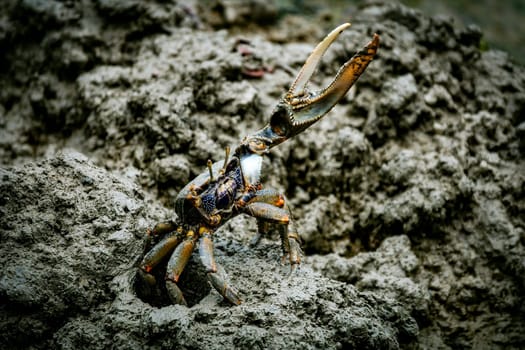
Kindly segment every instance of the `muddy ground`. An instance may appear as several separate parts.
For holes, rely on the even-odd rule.
[[[251,218],[239,217],[229,222],[214,238],[217,258],[244,299],[240,306],[229,306],[207,283],[198,259],[194,255],[180,282],[191,307],[168,305],[164,295],[147,295],[135,277],[136,265],[144,252],[146,229],[158,221],[174,218],[173,197],[191,178],[205,170],[207,159],[222,159],[224,148],[265,124],[270,112],[314,46],[334,25],[326,15],[315,21],[280,13],[272,3],[227,1],[199,2],[85,0],[81,2],[5,1],[0,6],[0,194],[0,344],[2,348],[61,349],[251,348],[462,349],[516,349],[525,347],[525,71],[502,51],[480,50],[481,30],[475,26],[463,27],[444,17],[425,17],[421,13],[390,2],[373,1],[349,9],[352,25],[329,50],[312,84],[324,87],[348,58],[377,32],[381,37],[380,53],[350,93],[327,117],[301,135],[275,149],[265,161],[264,184],[287,193],[302,235],[304,255],[301,269],[290,276],[288,266],[280,264],[279,238],[271,236],[254,249],[247,247],[257,228]]]

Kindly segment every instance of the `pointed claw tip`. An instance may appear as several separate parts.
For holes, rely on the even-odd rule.
[[[380,36],[376,33],[374,33],[372,40],[359,52],[362,54],[374,56],[376,55],[379,45],[380,40]]]
[[[295,80],[291,85],[288,93],[290,96],[302,93],[315,70],[322,57],[326,51],[330,46],[344,30],[352,25],[349,23],[343,23],[331,31],[315,48],[307,59]]]
[[[346,29],[351,26],[351,23],[347,22],[345,23],[344,23],[337,27],[338,28],[334,29],[340,33]]]
[[[372,41],[376,46],[378,45],[380,40],[380,36],[376,33],[374,33]]]

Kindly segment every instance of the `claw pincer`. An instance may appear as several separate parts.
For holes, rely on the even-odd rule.
[[[302,132],[326,115],[344,96],[374,58],[379,44],[379,37],[376,33],[370,42],[341,67],[332,82],[325,88],[318,91],[310,91],[307,85],[323,55],[332,43],[351,24],[345,23],[332,31],[312,52],[289,89],[274,109],[267,125],[255,133],[244,138],[230,157],[228,147],[224,162],[208,163],[208,170],[195,178],[181,190],[175,200],[176,221],[170,221],[157,224],[151,232],[153,236],[162,236],[159,242],[147,252],[140,263],[141,273],[149,281],[156,281],[149,273],[162,261],[169,256],[166,275],[166,288],[172,303],[187,304],[177,283],[197,244],[199,248],[199,256],[207,272],[209,282],[231,304],[241,304],[238,292],[230,285],[225,271],[215,259],[213,251],[213,236],[215,231],[230,219],[240,214],[245,214],[256,218],[258,231],[254,244],[263,236],[271,232],[278,232],[282,242],[283,252],[293,268],[300,263],[300,237],[296,230],[289,206],[284,195],[272,189],[263,189],[260,180],[263,156],[273,147]]]

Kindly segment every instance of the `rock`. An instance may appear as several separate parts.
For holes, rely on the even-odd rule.
[[[4,267],[0,285],[3,304],[2,329],[6,346],[51,345],[69,348],[79,345],[105,347],[201,346],[206,343],[209,348],[232,347],[241,344],[248,346],[279,347],[293,344],[297,347],[310,346],[312,339],[317,346],[327,348],[343,345],[373,347],[375,343],[394,348],[417,337],[417,328],[405,335],[407,328],[413,328],[415,321],[394,302],[385,299],[363,297],[351,286],[325,278],[306,267],[295,274],[286,278],[287,272],[278,263],[280,250],[276,242],[265,242],[255,250],[244,249],[238,238],[225,244],[218,238],[217,258],[226,268],[245,299],[244,304],[238,307],[225,306],[217,292],[208,290],[209,294],[190,309],[180,306],[155,307],[139,299],[135,289],[135,262],[141,253],[141,233],[145,231],[144,224],[158,214],[156,206],[146,206],[135,187],[95,166],[79,153],[68,152],[55,158],[20,168],[2,170],[3,208],[8,215],[4,215],[0,223],[4,252],[0,261]],[[234,230],[244,233],[237,237],[247,236],[248,230],[241,225]],[[206,273],[190,266],[185,274]],[[283,337],[272,337],[273,332],[283,332]],[[186,291],[185,282],[181,280],[181,288]],[[311,340],[307,332],[316,334]]]
[[[395,3],[372,1],[353,11],[354,23],[327,52],[310,86],[325,86],[342,64],[376,32],[382,37],[378,55],[348,95],[319,123],[271,152],[263,165],[263,184],[286,193],[305,243],[301,269],[289,276],[289,266],[281,266],[278,237],[268,236],[254,249],[247,248],[257,226],[253,219],[241,216],[227,223],[214,237],[216,256],[244,301],[239,307],[228,306],[208,283],[197,254],[193,255],[179,284],[190,301],[190,308],[169,304],[161,289],[147,292],[136,277],[136,265],[144,254],[146,229],[160,221],[174,219],[173,198],[187,181],[206,170],[206,161],[224,158],[224,149],[264,125],[311,50],[327,31],[310,19],[282,14],[282,23],[299,23],[298,27],[275,36],[274,29],[260,26],[277,7],[259,1],[242,8],[234,1],[219,1],[202,13],[208,3],[196,1],[182,3],[104,0],[73,3],[10,0],[0,6],[0,46],[5,49],[0,77],[0,264],[0,348],[140,348],[411,348],[522,348],[525,343],[524,290],[524,149],[525,71],[502,52],[480,48],[481,30],[475,27],[460,28],[445,17],[429,17]],[[247,65],[256,70],[257,78],[246,76]],[[215,26],[230,27],[231,31],[209,29]],[[208,16],[219,13],[218,22]]]

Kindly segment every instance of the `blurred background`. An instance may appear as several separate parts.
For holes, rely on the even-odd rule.
[[[479,26],[483,30],[485,48],[500,49],[508,52],[514,60],[524,65],[525,61],[525,0],[400,0],[401,3],[421,11],[427,15],[439,15],[450,16],[459,27],[474,24]],[[280,13],[299,14],[299,8],[302,15],[321,16],[328,17],[338,22],[350,18],[354,8],[364,1],[357,0],[330,0],[321,2],[313,0],[275,0]]]

